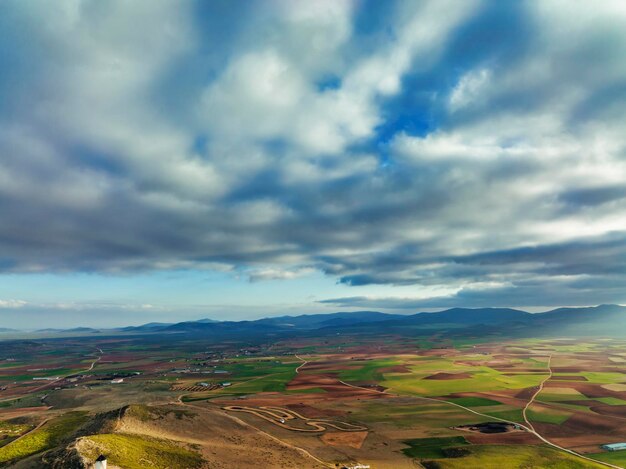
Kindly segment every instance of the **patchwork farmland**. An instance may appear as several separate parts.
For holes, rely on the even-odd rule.
[[[0,380],[0,464],[12,464],[20,459],[45,463],[47,455],[78,451],[85,461],[106,450],[119,460],[134,452],[164,461],[188,460],[191,468],[218,462],[221,449],[228,448],[222,432],[239,432],[241,438],[261,438],[249,455],[272,465],[259,451],[308,467],[362,464],[377,468],[424,467],[457,468],[502,467],[504,455],[520,467],[600,468],[626,466],[626,452],[608,452],[601,446],[626,440],[626,342],[617,340],[511,340],[497,343],[474,341],[452,343],[432,338],[427,342],[400,337],[384,341],[370,339],[351,342],[347,339],[291,339],[249,347],[238,344],[215,351],[200,342],[186,342],[167,347],[132,339],[55,342],[56,354],[49,345],[22,345],[18,359],[13,349],[3,349]],[[55,375],[42,383],[32,378]]]

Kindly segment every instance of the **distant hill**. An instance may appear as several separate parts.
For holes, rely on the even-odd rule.
[[[356,311],[354,312],[342,312],[322,314],[315,314],[295,316],[287,316],[267,318],[261,319],[253,322],[260,324],[270,324],[283,327],[313,329],[322,327],[346,325],[357,323],[370,323],[388,321],[397,318],[405,318],[405,315],[388,314],[374,311]]]
[[[177,324],[183,324],[183,323],[170,323],[156,322],[152,322],[137,326],[129,326],[116,329],[125,332],[155,332],[161,330],[166,329]],[[212,319],[211,319],[205,318],[200,320],[192,321],[188,321],[184,323],[184,324],[208,324],[220,322]]]
[[[479,309],[457,308],[450,309],[435,313],[417,313],[404,320],[404,322],[415,324],[443,324],[447,323],[452,324],[498,324],[517,321],[526,322],[532,318],[532,314],[524,311],[506,308],[485,308]]]
[[[243,321],[217,321],[210,319],[172,323],[151,322],[143,325],[104,330],[81,327],[66,330],[44,329],[39,333],[70,334],[99,333],[104,334],[176,334],[203,335],[213,339],[228,338],[250,338],[328,335],[335,334],[379,334],[424,335],[440,333],[452,336],[479,336],[484,333],[502,336],[538,337],[553,336],[626,336],[626,307],[617,305],[600,305],[594,307],[558,308],[547,312],[532,314],[521,310],[506,308],[453,308],[437,312],[421,312],[409,315],[390,314],[373,311],[362,311],[273,317]]]
[[[626,307],[618,305],[600,305],[593,307],[571,308],[560,308],[540,314],[533,315],[531,325],[540,334],[586,336],[598,335],[615,336],[626,336]]]
[[[99,330],[97,329],[86,327],[78,327],[69,329],[62,330],[65,332],[99,332]]]
[[[100,333],[102,330],[88,327],[76,327],[74,328],[63,329],[57,328],[51,328],[39,329],[34,332],[41,333],[52,334],[75,333]]]
[[[532,314],[521,310],[506,308],[453,308],[438,312],[422,312],[410,315],[389,314],[373,311],[341,312],[337,313],[274,317],[250,321],[232,321],[216,322],[188,321],[170,325],[160,331],[195,334],[210,334],[214,336],[289,334],[322,335],[339,333],[362,334],[390,333],[399,334],[418,334],[420,330],[433,332],[437,331],[460,335],[467,333],[475,334],[481,330],[527,336],[551,334],[562,335],[615,335],[626,331],[626,307],[615,305],[603,305],[595,307],[573,308],[561,308],[543,313]]]

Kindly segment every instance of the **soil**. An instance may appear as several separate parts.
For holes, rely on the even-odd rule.
[[[450,380],[463,379],[467,379],[472,377],[472,375],[468,373],[451,373],[441,372],[426,377],[423,379],[432,380]]]
[[[331,446],[346,446],[357,449],[360,449],[368,434],[367,430],[362,432],[352,432],[348,433],[344,432],[327,432],[320,437],[323,442]]]

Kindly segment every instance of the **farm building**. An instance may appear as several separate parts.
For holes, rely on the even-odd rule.
[[[107,469],[107,459],[104,455],[100,455],[96,460],[95,462],[94,469]]]
[[[621,443],[608,444],[602,445],[602,448],[608,451],[615,451],[626,450],[626,441]]]
[[[124,382],[124,378],[119,378],[111,380],[111,384],[119,384]]]

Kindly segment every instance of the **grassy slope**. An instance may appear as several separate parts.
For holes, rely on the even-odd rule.
[[[626,466],[626,450],[620,450],[622,451],[607,452],[592,454],[587,455],[590,457],[617,465],[622,466]]]
[[[69,412],[46,423],[41,427],[27,434],[23,437],[8,444],[0,449],[0,463],[23,458],[31,455],[51,448],[59,444],[60,442],[88,420],[87,412]]]
[[[106,455],[110,463],[128,469],[138,469],[147,467],[180,468],[192,469],[200,467],[203,462],[201,455],[195,452],[165,440],[136,435],[124,434],[99,434],[82,438],[81,444],[81,454],[94,461],[100,454]]]

